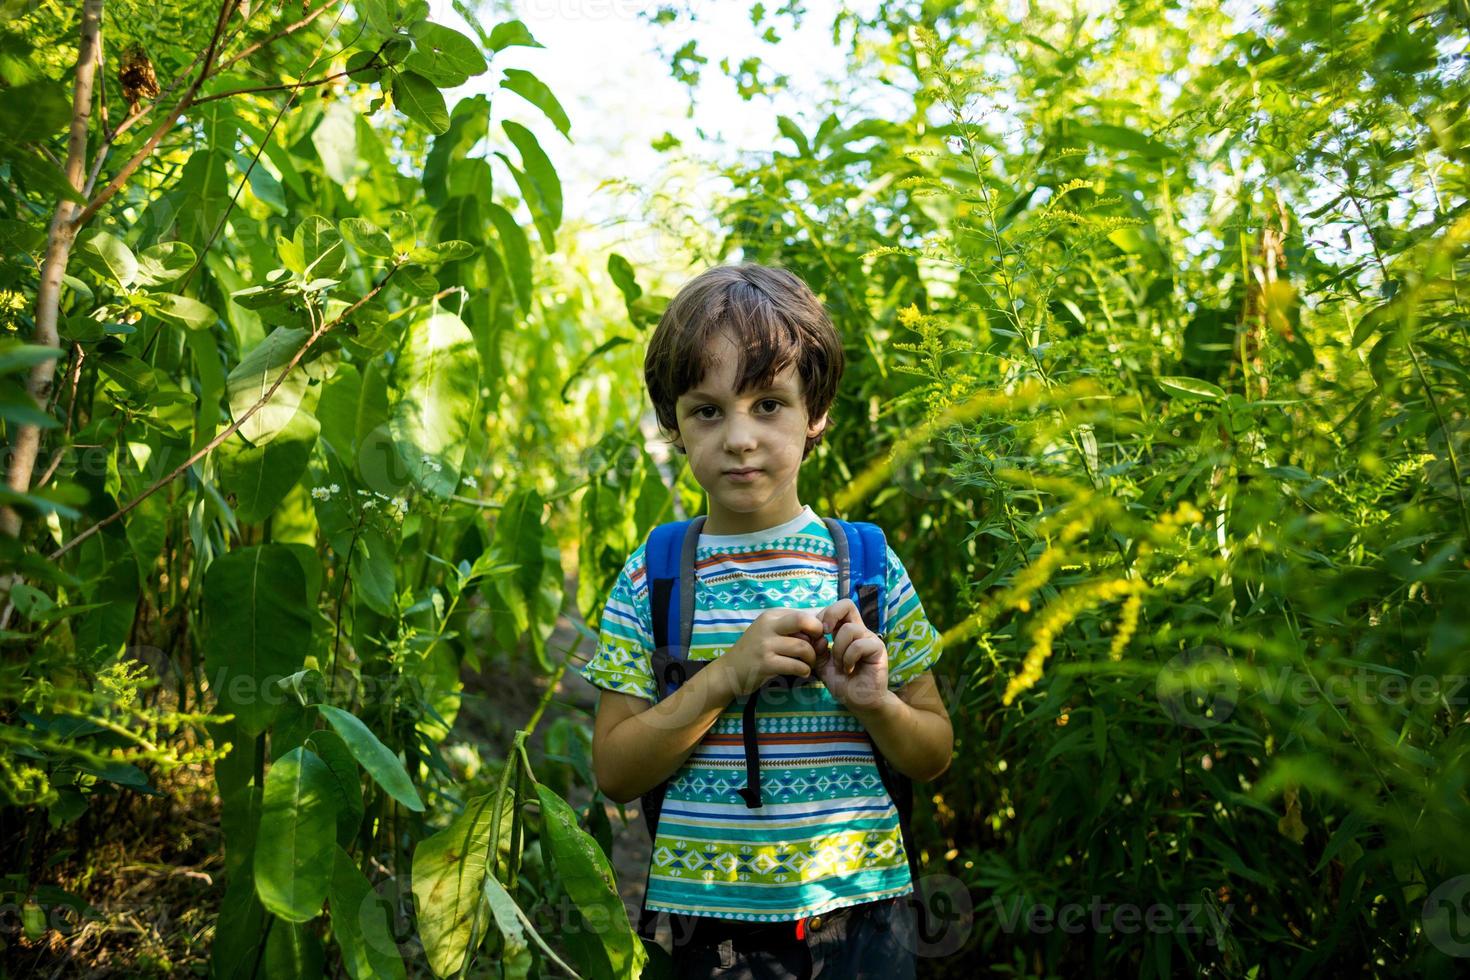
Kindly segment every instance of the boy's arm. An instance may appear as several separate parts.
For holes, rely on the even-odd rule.
[[[850,708],[871,734],[876,745],[897,770],[917,781],[932,781],[948,769],[953,752],[953,730],[948,713],[930,668],[943,651],[938,632],[929,621],[903,562],[890,546],[887,550],[887,606],[883,620],[889,625],[884,638],[889,683],[884,695],[870,705]]]
[[[652,705],[644,698],[603,689],[594,725],[593,758],[597,786],[609,799],[621,804],[636,799],[677,771],[734,697],[735,687],[724,666],[717,660],[700,669],[672,695]]]
[[[953,730],[948,713],[931,671],[924,670],[896,692],[888,691],[871,706],[849,706],[852,712],[865,727],[884,756],[895,768],[915,781],[926,782],[936,778],[948,769],[953,752]]]

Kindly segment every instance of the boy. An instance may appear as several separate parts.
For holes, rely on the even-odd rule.
[[[687,660],[700,666],[673,694],[660,700],[651,665],[654,644],[644,544],[626,561],[603,610],[599,648],[580,673],[601,690],[592,751],[599,789],[617,803],[633,801],[671,777],[658,817],[645,908],[669,914],[676,974],[682,977],[880,976],[897,980],[915,975],[914,910],[902,899],[914,889],[895,806],[878,775],[873,743],[893,767],[915,781],[932,780],[948,767],[953,741],[951,724],[928,667],[939,657],[938,639],[898,557],[887,548],[885,636],[868,631],[852,600],[839,597],[836,552],[829,528],[796,496],[799,465],[821,437],[845,362],[839,338],[820,303],[801,280],[785,270],[748,264],[713,268],[683,286],[662,317],[646,351],[645,376],[660,424],[709,496],[695,556],[694,618]],[[778,675],[791,675],[789,690],[757,700],[758,779],[747,780],[741,709],[753,692]]]

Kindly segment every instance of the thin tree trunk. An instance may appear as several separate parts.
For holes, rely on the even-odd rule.
[[[85,0],[74,85],[73,112],[65,170],[66,183],[80,194],[85,177],[87,145],[94,81],[100,55],[100,41],[103,0]],[[68,199],[61,199],[51,222],[36,303],[34,345],[59,348],[58,313],[61,284],[78,230],[72,219],[81,206]],[[40,427],[33,424],[17,425],[6,480],[9,490],[23,494],[29,491],[40,444]],[[50,359],[33,366],[27,381],[27,392],[41,406],[48,404],[55,375],[56,360]],[[0,507],[0,530],[12,537],[20,535],[21,517],[11,506]]]

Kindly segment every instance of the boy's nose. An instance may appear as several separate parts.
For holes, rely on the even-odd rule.
[[[754,448],[756,443],[753,424],[736,418],[731,420],[725,430],[725,449],[732,455],[738,458],[741,452]]]

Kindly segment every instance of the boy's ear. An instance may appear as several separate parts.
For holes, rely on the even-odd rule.
[[[829,423],[829,418],[828,413],[824,412],[820,417],[811,421],[808,426],[807,432],[808,438],[814,438],[818,435],[824,432]]]

